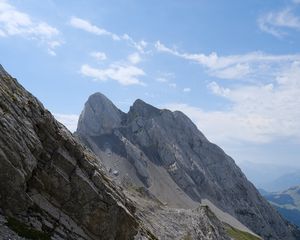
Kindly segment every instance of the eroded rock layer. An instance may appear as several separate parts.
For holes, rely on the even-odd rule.
[[[104,174],[99,159],[92,153],[76,141],[71,133],[62,125],[54,119],[50,112],[45,109],[39,101],[28,92],[0,66],[0,207],[7,218],[13,223],[20,222],[39,231],[47,237],[58,239],[133,239],[138,232],[139,224],[133,215],[135,207],[128,203],[124,195]]]

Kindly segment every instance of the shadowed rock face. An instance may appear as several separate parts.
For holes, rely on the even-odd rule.
[[[127,114],[123,113],[103,97],[97,99],[104,99],[102,103],[93,101],[98,94],[94,94],[89,98],[81,115],[76,134],[87,146],[104,159],[104,164],[110,172],[115,172],[116,181],[121,183],[129,181],[138,186],[144,186],[161,201],[176,207],[191,208],[203,199],[207,199],[224,211],[235,217],[254,232],[266,239],[295,239],[296,230],[282,219],[280,215],[264,200],[255,188],[247,179],[231,158],[220,148],[214,144],[210,143],[191,121],[187,116],[180,112],[172,112],[168,110],[160,110],[140,100],[135,102]],[[85,131],[92,124],[97,131]],[[114,113],[110,122],[109,113]],[[85,108],[91,108],[95,111],[90,111]],[[108,120],[111,124],[105,124]]]
[[[133,214],[135,209],[121,192],[105,175],[97,157],[77,142],[68,130],[54,119],[52,115],[43,107],[41,103],[22,87],[0,66],[0,209],[6,217],[16,218],[20,221],[57,239],[133,239],[138,232],[139,225]],[[86,105],[85,112],[90,115],[92,111],[94,120],[89,119],[89,124],[85,125],[81,130],[86,133],[100,134],[107,133],[102,130],[119,126],[120,120],[119,112],[103,95],[96,95],[90,98],[91,106]],[[103,109],[110,104],[109,119],[99,113],[97,109]],[[102,124],[94,126],[101,119]]]

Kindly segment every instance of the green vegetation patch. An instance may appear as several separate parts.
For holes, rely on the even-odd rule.
[[[237,229],[230,226],[229,225],[226,229],[228,235],[235,240],[261,240],[261,239],[247,232],[242,231]]]
[[[51,238],[50,234],[39,231],[32,228],[31,228],[25,224],[14,218],[10,217],[9,219],[8,217],[8,221],[6,224],[9,228],[15,232],[21,237],[22,237],[34,240],[51,240]]]
[[[188,233],[188,234],[184,236],[182,240],[192,240],[192,237],[190,233]]]

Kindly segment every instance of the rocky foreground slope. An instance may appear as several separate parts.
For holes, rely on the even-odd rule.
[[[134,215],[134,206],[127,201],[124,195],[104,174],[98,158],[76,141],[69,131],[62,125],[55,120],[49,111],[45,110],[41,103],[28,92],[0,66],[0,215],[5,217],[8,226],[22,235],[30,236],[34,239],[133,239],[141,229],[137,220]]]
[[[209,142],[206,138],[197,128],[183,113],[158,109],[140,100],[136,101],[127,114],[122,112],[108,99],[99,92],[89,97],[81,114],[76,134],[82,142],[102,158],[107,170],[116,181],[128,188],[132,187],[144,190],[166,206],[188,210],[194,208],[202,202],[217,210],[220,220],[231,225],[240,224],[244,228],[248,228],[265,239],[287,240],[300,239],[299,234],[295,228],[284,220],[258,192],[254,186],[249,182],[239,168],[235,165],[234,161],[217,146]]]

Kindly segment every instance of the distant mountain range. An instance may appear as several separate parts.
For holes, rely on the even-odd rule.
[[[285,174],[277,178],[271,183],[270,183],[267,185],[269,189],[271,189],[274,191],[283,191],[286,189],[290,188],[290,186],[295,186],[300,185],[300,170],[296,170],[298,171],[294,171],[287,174]]]
[[[277,192],[285,190],[292,186],[300,185],[300,169],[294,166],[276,165],[268,163],[246,162],[242,162],[238,164],[251,182],[252,181],[257,188],[263,189],[269,192]]]
[[[265,191],[261,191],[262,195],[282,214],[285,218],[299,227],[300,227],[300,185],[294,187],[292,187],[286,190],[279,192],[275,192],[269,193]]]

